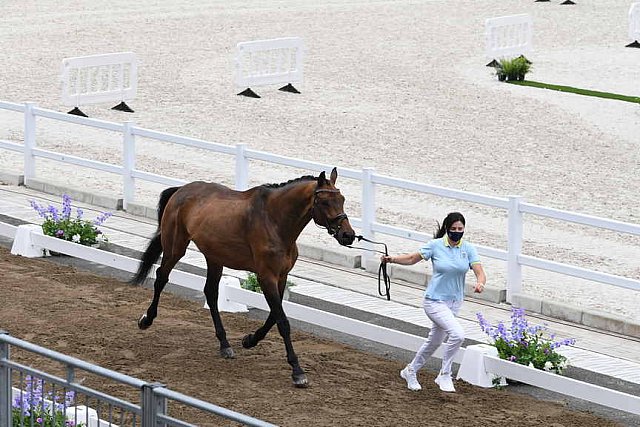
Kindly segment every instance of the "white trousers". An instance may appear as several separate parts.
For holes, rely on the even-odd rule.
[[[464,330],[456,318],[463,301],[436,301],[425,298],[423,304],[424,311],[433,324],[432,328],[425,343],[419,349],[410,365],[416,372],[425,365],[428,358],[431,357],[438,347],[444,342],[444,352],[440,374],[450,376],[454,356],[464,341]]]

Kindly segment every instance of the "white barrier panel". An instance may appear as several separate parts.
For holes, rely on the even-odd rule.
[[[629,12],[629,37],[633,43],[635,41],[640,42],[640,2],[636,2],[631,5]]]
[[[238,87],[248,87],[272,84],[285,84],[303,81],[303,42],[301,38],[295,37],[284,38],[256,41],[238,43],[235,62],[236,68],[235,82]]]
[[[527,14],[489,18],[485,21],[486,37],[486,54],[489,59],[496,59],[524,55],[532,51],[532,44],[533,22],[531,17]]]
[[[136,54],[129,52],[124,52],[63,59],[61,72],[62,90],[62,102],[68,106],[76,106],[95,103],[130,100],[135,97],[137,89],[137,63]]]

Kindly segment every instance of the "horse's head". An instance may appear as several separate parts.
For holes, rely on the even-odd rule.
[[[345,198],[335,186],[337,175],[337,170],[335,167],[331,173],[330,179],[327,181],[324,170],[318,177],[314,197],[312,212],[312,217],[315,223],[320,226],[325,227],[332,236],[342,245],[348,245],[352,244],[355,238],[355,233],[350,224],[343,207]]]

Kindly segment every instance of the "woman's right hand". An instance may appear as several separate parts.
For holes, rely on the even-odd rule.
[[[381,262],[384,263],[392,263],[392,257],[388,255],[382,255],[380,258]]]

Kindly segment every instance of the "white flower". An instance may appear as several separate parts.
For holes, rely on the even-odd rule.
[[[106,236],[104,234],[100,233],[101,234],[97,234],[96,239],[97,242],[102,242],[106,241]]]
[[[72,241],[76,243],[80,242],[81,236],[78,234],[76,234],[72,236]]]
[[[546,361],[544,365],[544,369],[545,371],[549,371],[553,368],[553,364],[549,361]]]
[[[534,364],[531,362],[530,362],[528,366],[532,368],[535,368]]]

